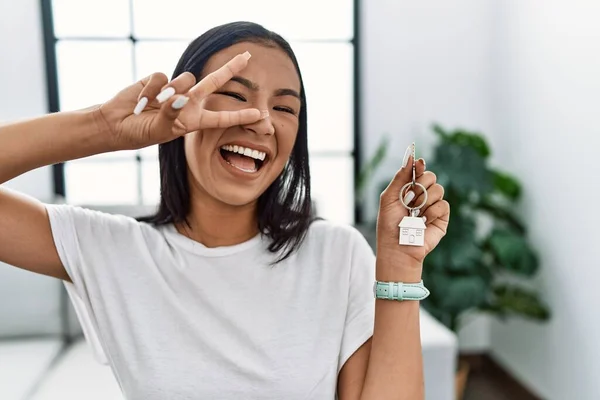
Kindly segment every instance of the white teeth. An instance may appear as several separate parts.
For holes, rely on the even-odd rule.
[[[259,160],[264,161],[266,157],[266,153],[256,150],[236,145],[222,145],[221,149],[232,152],[244,155]]]

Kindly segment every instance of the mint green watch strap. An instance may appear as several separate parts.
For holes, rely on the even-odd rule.
[[[384,282],[376,281],[374,285],[374,294],[377,299],[398,300],[398,301],[411,300],[422,300],[429,296],[430,293],[428,289],[424,287],[423,282],[415,283],[389,282]]]

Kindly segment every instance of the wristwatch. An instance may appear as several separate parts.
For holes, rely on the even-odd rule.
[[[374,287],[373,289],[375,298],[380,299],[403,301],[406,300],[422,300],[429,296],[430,292],[423,284],[423,281],[416,283],[388,282],[375,281]]]

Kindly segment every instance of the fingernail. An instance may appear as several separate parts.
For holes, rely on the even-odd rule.
[[[261,120],[266,118],[269,117],[269,112],[266,110],[265,110],[261,111],[260,120],[261,118]]]
[[[181,96],[174,101],[172,105],[172,108],[178,110],[182,108],[186,105],[189,100],[189,98],[185,96]]]
[[[425,216],[422,217],[424,224],[427,220],[427,217]]]
[[[156,98],[159,103],[163,103],[175,94],[175,90],[173,87],[169,87],[165,89],[156,97]]]
[[[426,169],[426,163],[425,159],[422,159],[423,164],[424,168],[425,171]]]
[[[144,110],[148,103],[148,98],[146,97],[142,97],[139,101],[135,107],[133,112],[135,115],[139,115]]]
[[[411,154],[412,146],[411,144],[410,146],[408,146],[405,152],[404,159],[403,157],[403,162],[402,166],[403,168],[406,167]]]
[[[242,54],[246,60],[249,60],[251,58],[251,54],[247,51]]]
[[[409,191],[405,196],[404,198],[404,202],[405,204],[409,204],[414,198],[415,197],[415,193],[413,191]]]

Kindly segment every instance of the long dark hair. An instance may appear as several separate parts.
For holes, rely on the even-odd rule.
[[[200,80],[205,66],[212,55],[239,42],[251,42],[282,49],[291,59],[297,71],[301,86],[301,109],[299,115],[299,126],[294,147],[283,171],[258,199],[258,222],[260,232],[271,239],[269,251],[282,254],[276,262],[284,260],[300,247],[312,220],[312,209],[307,134],[307,110],[304,86],[296,57],[288,42],[279,35],[266,29],[260,25],[248,22],[234,22],[213,28],[194,40],[187,48],[180,59],[173,74],[173,79],[186,71],[192,73]],[[159,153],[161,188],[161,198],[156,214],[138,220],[156,225],[185,222],[189,225],[187,218],[190,208],[190,194],[187,176],[187,164],[184,149],[184,138],[179,138],[170,142],[159,145]]]

